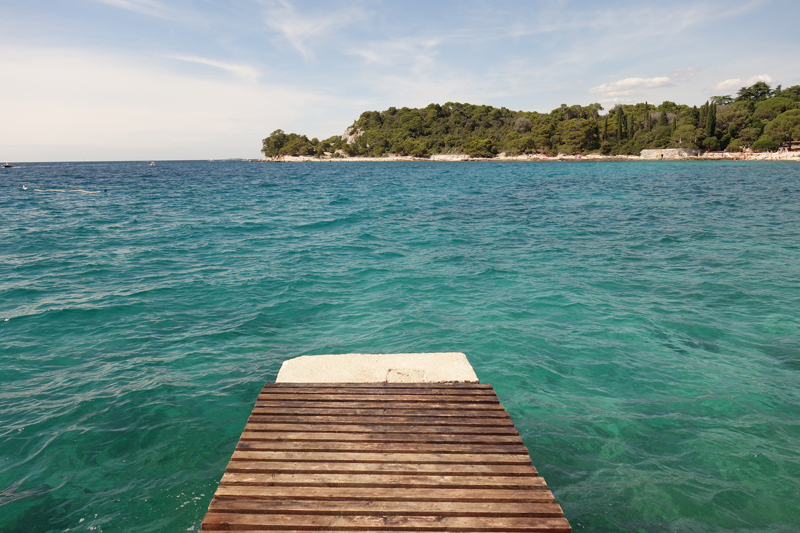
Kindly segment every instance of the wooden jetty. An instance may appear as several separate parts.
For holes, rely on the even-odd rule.
[[[510,417],[500,403],[491,385],[476,383],[267,383],[263,388],[202,524],[202,531],[265,531],[408,532],[571,532],[571,528],[545,482],[537,472]]]

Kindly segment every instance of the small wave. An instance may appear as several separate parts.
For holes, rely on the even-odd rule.
[[[17,481],[0,491],[0,507],[15,501],[18,500],[39,496],[45,494],[53,488],[48,485],[42,485],[24,490],[18,490],[22,485],[22,481]]]
[[[59,189],[34,189],[35,192],[62,192],[60,193],[69,192],[73,192],[85,194],[97,194],[102,191],[91,191],[80,189],[73,189],[69,190]]]
[[[298,225],[297,228],[305,231],[316,230],[328,230],[343,225],[345,225],[357,222],[356,218],[352,216],[347,216],[349,217],[324,220]]]

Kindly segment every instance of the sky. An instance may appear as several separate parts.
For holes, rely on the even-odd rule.
[[[731,94],[759,80],[786,87],[800,84],[800,3],[795,0],[712,1],[456,1],[420,1],[158,0],[0,0],[0,161],[58,161],[258,158],[262,139],[277,129],[322,138],[341,134],[363,111],[459,102],[546,113],[561,105],[601,103],[606,110],[618,103],[671,101],[698,106],[711,96]]]

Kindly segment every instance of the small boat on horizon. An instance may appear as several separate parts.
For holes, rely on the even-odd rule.
[[[9,163],[5,163],[1,166],[3,166],[3,168],[13,168],[16,166],[14,165]]]
[[[150,162],[150,165],[148,166],[155,166],[155,162]]]

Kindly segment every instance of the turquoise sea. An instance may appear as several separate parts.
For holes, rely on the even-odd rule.
[[[466,353],[482,382],[493,384],[575,531],[696,532],[794,532],[800,530],[800,164],[755,162],[531,163],[379,163],[259,164],[236,162],[82,163],[27,164],[0,171],[0,526],[3,532],[120,531],[196,532],[262,384],[274,380],[282,360],[306,354],[457,351]]]

